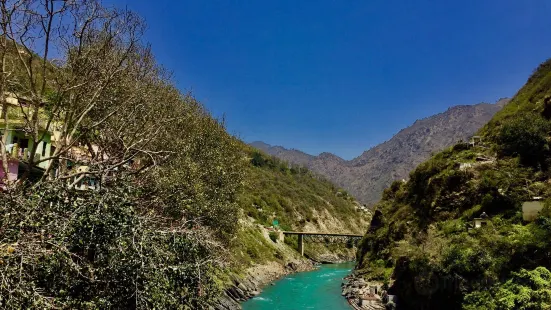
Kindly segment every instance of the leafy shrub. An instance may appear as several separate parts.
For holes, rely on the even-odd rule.
[[[259,167],[265,166],[266,162],[262,153],[258,151],[253,151],[252,154],[251,162],[254,166]]]
[[[501,128],[498,138],[499,150],[502,156],[519,156],[522,164],[533,167],[537,167],[543,164],[545,156],[549,151],[549,146],[547,140],[548,133],[551,127],[549,123],[539,115],[533,114],[528,114],[523,117],[520,117],[505,123]]]
[[[545,217],[551,219],[551,199],[546,199],[544,203],[544,207],[542,209],[539,213],[540,216]]]
[[[495,287],[488,291],[476,291],[465,296],[464,310],[514,310],[519,309],[530,310],[549,309],[551,306],[551,272],[542,266],[530,271],[522,269],[518,272],[514,272],[511,279],[504,283]]]
[[[277,243],[278,239],[278,233],[271,231],[273,232],[269,232],[269,238],[275,243]]]
[[[203,230],[186,228],[168,229],[159,225],[159,219],[151,212],[145,218],[133,188],[123,185],[104,187],[101,192],[69,190],[63,182],[42,185],[29,192],[10,193],[0,195],[0,225],[2,232],[0,243],[0,273],[4,279],[0,284],[0,309],[53,308],[95,309],[118,308],[150,309],[155,308],[206,308],[218,292],[214,279],[214,273],[218,267],[214,255],[218,250],[210,235]]]
[[[403,184],[403,182],[401,181],[395,180],[397,181],[393,181],[389,188],[387,188],[383,191],[382,198],[384,200],[388,200],[393,199],[395,198],[397,193],[401,188]]]
[[[467,150],[469,150],[470,146],[468,143],[461,141],[460,141],[452,147],[452,150],[455,152],[459,152]]]

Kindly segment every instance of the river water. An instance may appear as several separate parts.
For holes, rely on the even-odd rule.
[[[244,310],[296,310],[303,309],[330,310],[351,309],[345,298],[341,296],[341,284],[344,277],[349,274],[354,266],[353,262],[352,263],[336,264],[321,265],[319,269],[312,271],[293,274],[285,277],[275,282],[273,286],[271,285],[266,286],[261,294],[247,301],[242,304]]]

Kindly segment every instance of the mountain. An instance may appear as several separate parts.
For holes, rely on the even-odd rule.
[[[252,146],[279,158],[294,163],[306,166],[313,171],[325,176],[331,181],[347,190],[361,202],[372,205],[380,199],[382,191],[395,180],[407,179],[411,170],[430,157],[432,153],[439,151],[461,140],[466,141],[485,124],[510,100],[505,98],[498,101],[494,104],[482,103],[474,105],[463,105],[451,107],[447,111],[417,121],[410,126],[400,131],[389,140],[366,151],[358,157],[348,161],[330,153],[325,153],[315,156],[293,149],[287,149],[280,146],[272,146],[263,142],[252,142]]]
[[[263,142],[258,141],[250,143],[250,145],[280,159],[293,163],[305,166],[308,166],[310,162],[317,157],[298,150],[292,149],[287,149],[283,147],[279,146],[272,146]]]
[[[520,309],[550,309],[551,299],[551,222],[551,59],[539,66],[510,102],[506,105],[485,125],[476,134],[481,138],[474,144],[458,143],[436,154],[415,168],[407,182],[397,181],[384,191],[382,199],[376,206],[372,220],[359,249],[357,271],[365,280],[389,283],[388,295],[396,295],[396,309],[420,310],[425,309],[475,310]]]

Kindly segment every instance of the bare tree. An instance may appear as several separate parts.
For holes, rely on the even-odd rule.
[[[170,75],[157,64],[148,46],[142,42],[144,22],[132,12],[102,7],[97,0],[0,0],[1,19],[0,56],[2,63],[0,91],[4,125],[4,138],[1,147],[4,173],[8,171],[6,145],[10,118],[18,117],[18,127],[31,141],[27,170],[14,190],[0,196],[0,251],[5,254],[0,262],[0,308],[17,309],[31,306],[38,308],[79,308],[88,307],[111,308],[206,308],[219,289],[215,277],[228,258],[220,241],[229,243],[237,228],[238,214],[236,197],[242,180],[247,159],[242,152],[241,142],[228,135],[222,123],[212,118],[192,96],[180,93],[170,81]],[[100,179],[110,176],[116,179],[97,191],[75,191],[67,187],[90,175]],[[47,163],[42,179],[32,187],[21,186],[34,166]],[[54,135],[55,151],[46,156],[35,156],[39,143],[48,140],[47,134]],[[68,161],[79,163],[83,169],[68,169]]]
[[[119,171],[139,157],[142,163],[154,164],[168,154],[162,150],[150,148],[151,142],[161,129],[163,123],[171,121],[165,109],[156,102],[169,91],[168,76],[156,63],[149,49],[141,40],[144,29],[143,20],[130,11],[104,8],[96,1],[66,1],[44,0],[39,1],[23,0],[17,1],[1,0],[1,10],[10,14],[2,14],[3,44],[2,53],[13,59],[17,74],[9,75],[3,69],[2,82],[2,97],[8,90],[19,99],[19,110],[25,123],[25,130],[33,143],[29,150],[28,167],[21,180],[25,180],[34,166],[41,162],[49,162],[42,180],[49,176],[55,164],[59,163],[58,177],[79,180],[86,175],[104,176],[115,170]],[[55,133],[56,143],[54,153],[40,159],[35,156],[39,143],[43,141],[46,133]],[[68,160],[86,162],[90,169],[83,171],[70,171],[66,169]],[[2,147],[3,167],[7,171],[7,151]]]

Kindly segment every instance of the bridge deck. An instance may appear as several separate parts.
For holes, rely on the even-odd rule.
[[[310,235],[329,236],[335,236],[354,237],[363,237],[363,235],[354,234],[350,234],[330,233],[326,233],[306,232],[301,232],[287,231],[283,231],[283,234],[288,235]]]

